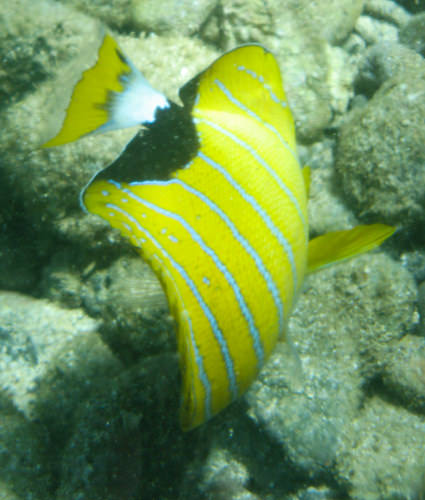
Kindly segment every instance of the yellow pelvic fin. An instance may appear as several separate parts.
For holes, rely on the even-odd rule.
[[[106,34],[100,47],[97,60],[94,66],[84,72],[75,87],[61,128],[58,134],[43,145],[43,147],[51,147],[74,141],[90,133],[107,131],[136,125],[153,121],[156,109],[170,106],[166,97],[152,88],[143,76],[125,56],[120,49],[117,43],[110,35]]]
[[[394,233],[395,229],[394,227],[382,224],[373,224],[371,225],[361,225],[348,230],[331,232],[315,238],[309,242],[308,251],[308,261],[307,272],[311,273],[327,266],[335,262],[350,258],[362,253],[366,252],[380,245],[386,239]]]

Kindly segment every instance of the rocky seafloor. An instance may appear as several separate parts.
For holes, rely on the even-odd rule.
[[[425,5],[423,0],[196,0],[115,0],[108,2],[17,0],[0,5],[0,498],[6,500],[70,500],[185,499],[238,500],[425,499]],[[104,25],[113,32],[125,52],[156,88],[175,98],[179,87],[224,51],[244,42],[259,42],[273,51],[279,62],[296,123],[301,159],[312,168],[310,211],[311,235],[348,227],[360,222],[387,222],[399,230],[381,249],[308,277],[288,328],[299,362],[285,343],[279,346],[245,397],[208,423],[184,435],[178,427],[179,377],[173,325],[161,287],[152,272],[125,242],[101,220],[80,211],[78,193],[94,173],[116,157],[135,130],[94,136],[54,150],[38,149],[62,117],[69,85],[94,59]]]

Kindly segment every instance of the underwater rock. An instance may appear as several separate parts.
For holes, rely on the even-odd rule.
[[[2,62],[0,73],[0,108],[19,101],[27,93],[36,91],[41,82],[45,80],[53,74],[55,63],[69,61],[75,56],[74,50],[79,46],[74,42],[76,33],[84,34],[89,38],[94,21],[56,2],[45,0],[34,2],[30,0],[17,0],[3,5],[0,20],[0,58]],[[34,115],[29,125],[36,124],[40,116]]]
[[[288,496],[288,500],[336,500],[340,498],[338,492],[327,486],[311,486],[304,489],[300,489],[296,494]]]
[[[299,489],[303,489],[310,478],[291,466],[281,447],[277,444],[251,419],[246,416],[246,400],[241,399],[192,435],[203,445],[198,447],[194,455],[186,464],[180,490],[180,499],[190,498],[194,500],[244,500],[296,498],[288,495]]]
[[[198,487],[201,492],[208,498],[216,500],[260,500],[260,497],[249,491],[246,487],[250,478],[249,473],[245,465],[239,461],[227,450],[219,448],[215,448],[210,452],[204,465],[203,476]]]
[[[364,5],[364,0],[328,0],[325,2],[310,2],[307,0],[298,1],[291,0],[291,9],[299,21],[300,26],[304,23],[309,23],[311,28],[317,31],[319,35],[327,40],[332,45],[338,45],[344,40],[353,29],[357,20],[361,13]],[[280,10],[282,17],[286,15],[285,9],[282,9],[279,0],[276,0],[275,4]],[[325,23],[323,21],[325,18],[330,21]],[[329,12],[333,13],[329,17]]]
[[[309,145],[301,145],[298,150],[301,165],[307,164],[310,168],[311,176],[308,200],[308,214],[310,239],[317,235],[324,234],[331,231],[343,230],[349,227],[354,227],[358,222],[350,209],[348,209],[339,192],[339,188],[333,167],[334,161],[334,156],[335,140],[326,138],[322,141]]]
[[[123,51],[148,80],[152,87],[164,93],[167,97],[175,102],[180,103],[178,92],[181,87],[216,59],[220,54],[217,50],[204,44],[196,38],[191,38],[177,34],[173,35],[160,36],[150,35],[146,37],[142,35],[138,37],[119,37],[118,41]],[[133,128],[133,136],[135,131]]]
[[[408,23],[401,29],[400,34],[400,42],[406,45],[423,56],[425,56],[425,13],[421,13],[423,14],[418,14],[412,17]]]
[[[384,83],[388,80],[406,72],[411,74],[423,71],[423,66],[424,62],[422,57],[416,54],[409,48],[399,43],[392,42],[390,43],[377,43],[366,50],[363,57],[358,66],[358,72],[355,78],[355,83],[356,91],[370,98],[379,88]]]
[[[356,23],[355,28],[356,33],[360,35],[365,41],[369,45],[375,44],[379,42],[386,43],[396,42],[398,39],[398,28],[392,24],[366,15],[361,15]]]
[[[345,436],[347,443],[344,447],[344,453],[339,454],[337,465],[339,480],[346,485],[350,492],[350,497],[354,500],[379,500],[393,498],[420,498],[424,487],[425,456],[423,452],[423,443],[425,432],[425,422],[423,416],[415,415],[400,407],[391,405],[376,397],[367,400],[358,418],[353,421],[350,429]]]
[[[17,235],[15,229],[16,219],[15,222],[9,221],[4,221],[2,226],[6,228],[5,234],[0,235],[0,289],[24,292],[33,289],[37,282],[39,271],[37,260],[35,257],[37,254],[37,250],[28,236],[23,234]],[[13,234],[9,234],[10,224],[13,224]]]
[[[325,486],[323,487],[309,487],[304,490],[299,492],[296,497],[295,495],[292,500],[336,500],[338,497],[338,493],[329,487]]]
[[[103,387],[105,379],[122,369],[120,364],[101,340],[97,332],[97,322],[89,318],[80,310],[65,310],[45,300],[41,300],[10,292],[0,292],[0,339],[2,347],[0,355],[0,385],[18,410],[4,414],[3,407],[0,408],[0,428],[5,431],[0,437],[2,451],[1,456],[2,481],[10,483],[13,490],[22,492],[22,498],[28,498],[27,493],[32,490],[35,498],[42,500],[49,498],[46,482],[51,481],[52,487],[54,482],[48,475],[50,464],[55,464],[72,427],[72,414],[93,391],[95,387]],[[37,478],[45,474],[47,479]]]
[[[412,335],[407,335],[395,346],[394,351],[388,360],[383,372],[383,381],[388,391],[388,397],[395,400],[399,399],[406,407],[414,411],[424,412],[425,408],[425,337],[421,337]]]
[[[264,3],[260,0],[251,0],[248,4],[239,0],[226,0],[217,14],[219,21],[212,16],[201,35],[224,49],[228,49],[242,43],[256,42],[264,44],[275,54],[281,67],[284,83],[296,122],[298,139],[302,142],[311,142],[317,138],[332,118],[332,114],[329,99],[330,86],[336,83],[327,81],[335,64],[339,67],[339,60],[329,46],[344,39],[353,27],[362,9],[363,0],[340,2],[322,2],[296,1],[286,2],[284,8],[279,0]],[[326,24],[321,21],[330,9],[333,13]],[[347,83],[341,81],[339,85],[342,92]]]
[[[105,2],[89,2],[82,0],[73,0],[67,1],[61,1],[90,16],[101,20],[112,28],[120,32],[131,32],[136,33],[143,31],[147,33],[183,35],[192,35],[199,32],[201,25],[217,5],[217,0],[198,0],[194,2],[187,0],[183,1],[169,0],[116,0]]]
[[[357,415],[363,396],[363,388],[366,380],[378,371],[391,345],[398,340],[411,322],[414,309],[415,295],[411,289],[411,277],[401,266],[382,254],[360,258],[310,277],[289,325],[289,335],[294,343],[302,365],[298,366],[296,360],[288,351],[278,348],[262,371],[259,378],[248,392],[249,414],[283,449],[294,466],[313,476],[332,473],[331,465],[340,453],[344,435]]]
[[[404,267],[413,275],[416,282],[420,284],[425,281],[425,252],[423,248],[419,245],[417,249],[410,249],[402,253],[400,257],[400,260]],[[421,303],[419,297],[418,299],[418,307]]]
[[[87,497],[91,500],[130,500],[136,498],[178,498],[179,478],[186,460],[190,458],[194,444],[193,436],[189,438],[178,431],[178,366],[176,357],[165,355],[151,358],[115,377],[105,378],[103,387],[89,400],[82,402],[74,416],[71,435],[62,454],[60,465],[60,482],[57,493],[57,498],[68,500]]]
[[[131,0],[110,0],[106,2],[89,2],[82,0],[58,0],[63,4],[72,7],[72,9],[86,14],[93,19],[99,19],[113,28],[122,31],[128,31],[135,28],[132,24],[132,19]]]
[[[412,13],[419,12],[423,11],[423,5],[420,0],[398,0],[398,3],[401,5],[407,10]]]
[[[62,305],[69,308],[77,308],[82,306],[82,281],[79,270],[79,264],[76,263],[75,252],[68,249],[57,252],[51,257],[49,263],[43,268],[41,281],[39,288],[42,296]]]
[[[260,38],[264,40],[268,36],[282,38],[289,36],[288,30],[300,29],[307,24],[309,29],[314,35],[326,40],[332,44],[337,44],[346,38],[351,31],[362,10],[364,0],[332,0],[325,2],[310,2],[306,0],[297,1],[293,0],[287,1],[283,6],[281,0],[273,0],[266,2],[259,0],[242,1],[238,0],[221,0],[221,10],[217,13],[221,18],[221,43],[225,42],[228,46],[240,43],[253,42]],[[293,52],[297,52],[297,44],[301,41],[292,39],[293,44]],[[332,10],[332,16],[327,15]],[[323,23],[325,17],[327,22]]]
[[[343,201],[338,195],[333,168],[324,164],[320,168],[312,169],[311,176],[311,183],[308,208],[309,212],[309,228],[311,236],[323,234],[329,231],[334,231],[346,229],[348,227],[353,227],[358,223],[352,213],[346,206]]]
[[[348,322],[354,329],[351,334],[357,345],[360,369],[365,383],[381,373],[398,345],[401,338],[408,333],[414,331],[418,324],[417,301],[417,287],[412,275],[398,262],[385,255],[375,254],[364,261],[364,266],[359,262],[360,268],[353,267],[351,271],[349,264],[344,271],[341,267],[341,277],[347,281],[347,285],[340,299],[339,307],[350,311],[353,317],[347,317]]]
[[[288,375],[288,369],[297,370],[289,358],[277,349],[248,393],[247,398],[250,407],[248,412],[259,426],[265,429],[272,439],[282,447],[282,455],[286,455],[293,467],[312,478],[317,479],[330,472],[330,467],[335,459],[341,435],[349,422],[354,418],[361,396],[360,386],[361,380],[352,356],[346,352],[341,355],[345,360],[346,371],[332,359],[325,362],[311,356],[308,361],[309,367],[298,371],[300,378],[297,385],[293,382],[294,375]],[[323,355],[329,357],[330,348]]]
[[[398,27],[403,27],[410,19],[411,15],[396,2],[391,0],[365,0],[364,13],[373,17],[384,20],[393,24]]]
[[[24,499],[45,500],[52,498],[53,484],[50,477],[51,471],[47,459],[49,442],[47,434],[43,427],[29,421],[13,406],[5,393],[0,392],[0,467],[1,471],[0,488],[0,498],[6,500],[20,500]]]
[[[46,76],[41,80],[34,79],[37,85],[32,84],[9,103],[0,116],[1,135],[0,143],[2,170],[1,174],[2,190],[13,194],[13,204],[9,203],[9,196],[1,199],[3,213],[7,221],[12,220],[18,216],[38,241],[38,253],[42,256],[47,252],[52,239],[52,224],[71,212],[78,210],[78,192],[90,176],[90,166],[95,168],[99,158],[107,158],[108,147],[113,141],[107,141],[92,154],[89,148],[82,152],[72,148],[48,151],[38,150],[49,132],[49,118],[53,117],[60,122],[62,113],[61,109],[67,106],[63,93],[63,80],[61,85],[51,77],[59,71],[63,79],[72,81],[77,75],[70,68],[84,51],[83,63],[87,58],[91,47],[96,48],[96,41],[100,35],[99,23],[60,4],[43,1],[36,4],[30,1],[20,0],[9,4],[5,16],[6,36],[13,41],[16,54],[22,53],[21,48],[42,46],[37,55],[39,73]],[[25,62],[17,58],[13,70],[25,75],[27,69]],[[118,144],[115,155],[120,150]]]
[[[100,339],[97,333],[97,322],[86,316],[80,309],[70,310],[63,309],[45,300],[36,299],[12,292],[0,292],[0,335],[2,343],[0,381],[1,387],[7,388],[17,408],[28,416],[32,416],[36,405],[41,397],[51,397],[55,404],[64,407],[74,405],[73,394],[79,393],[75,379],[73,385],[67,388],[67,394],[51,396],[55,391],[54,384],[49,387],[47,381],[58,383],[57,371],[69,374],[68,384],[73,376],[82,382],[89,373],[97,372],[99,376],[106,371],[113,373],[120,365]],[[87,391],[91,383],[89,378],[84,384],[83,389]],[[52,391],[50,395],[39,389],[42,385],[47,386],[46,391]]]
[[[420,317],[419,332],[422,337],[425,337],[425,281],[424,281],[419,285],[418,292],[418,310]]]
[[[168,311],[168,304],[160,282],[151,269],[138,255],[134,257],[122,257],[104,270],[94,271],[87,281],[82,292],[82,299],[86,308],[92,316],[100,319],[103,323],[102,330],[103,337],[118,356],[128,362],[160,352],[176,351],[174,324]]]
[[[418,63],[418,55],[411,50],[411,62],[403,58],[403,69],[382,85],[365,107],[353,111],[341,128],[336,153],[336,167],[347,199],[355,209],[357,215],[364,220],[377,220],[413,229],[417,235],[425,223],[425,213],[423,203],[423,194],[425,190],[425,173],[422,167],[425,161],[425,130],[423,126],[423,118],[425,114],[425,62]]]
[[[129,129],[104,136],[92,136],[72,145],[40,151],[39,146],[58,130],[74,84],[81,75],[81,71],[93,63],[103,32],[99,22],[58,3],[43,2],[36,9],[29,0],[20,0],[7,11],[7,36],[13,39],[18,53],[21,46],[37,46],[37,40],[49,36],[43,51],[44,57],[39,56],[40,73],[45,75],[41,81],[15,97],[0,115],[1,136],[0,141],[2,168],[1,175],[2,189],[13,194],[14,206],[2,198],[5,217],[9,219],[16,217],[15,206],[19,205],[21,217],[34,233],[43,237],[38,246],[41,257],[45,257],[56,238],[83,243],[85,247],[98,247],[100,237],[106,247],[113,233],[95,218],[84,217],[79,204],[79,193],[96,171],[110,163],[120,152],[128,140],[136,133],[136,129]],[[214,58],[215,53],[198,42],[185,37],[177,37],[170,39],[121,37],[123,52],[129,52],[132,59],[140,68],[153,85],[175,98],[179,87]],[[27,70],[26,63],[16,59],[14,71],[25,74]],[[27,12],[32,15],[31,24],[28,17],[21,19],[20,12]],[[15,32],[20,33],[20,38],[13,38]],[[158,53],[163,53],[164,57],[158,58]],[[83,223],[83,219],[88,219],[89,223]]]
[[[203,24],[218,4],[218,0],[198,0],[194,2],[191,0],[178,1],[174,0],[130,0],[131,17],[132,25],[141,30],[158,34],[165,34],[192,35],[199,32]]]

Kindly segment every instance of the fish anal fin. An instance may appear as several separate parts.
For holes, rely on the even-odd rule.
[[[308,253],[308,261],[307,272],[311,273],[321,269],[333,263],[350,258],[370,250],[378,246],[385,240],[394,233],[395,229],[394,227],[382,224],[374,224],[370,225],[360,225],[348,230],[331,232],[313,239],[309,242]]]

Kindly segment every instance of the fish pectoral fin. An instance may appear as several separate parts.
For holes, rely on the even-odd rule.
[[[309,242],[307,272],[314,272],[336,262],[347,259],[368,251],[380,245],[386,239],[394,233],[395,229],[394,227],[382,224],[373,224],[371,225],[360,225],[348,230],[331,232],[313,239]]]
[[[122,128],[153,122],[157,108],[165,108],[169,106],[169,102],[165,96],[151,87],[147,81],[122,52],[117,43],[110,35],[106,34],[99,49],[96,63],[89,69],[85,71],[73,90],[72,96],[61,128],[57,135],[41,146],[45,148],[72,142],[90,133],[100,133]]]

